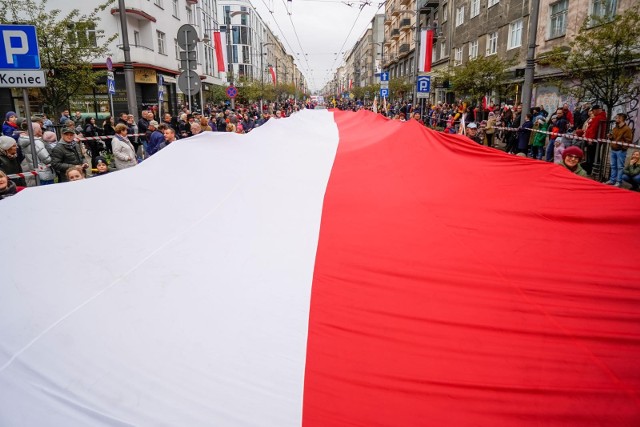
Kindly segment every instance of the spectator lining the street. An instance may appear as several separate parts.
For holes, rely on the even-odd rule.
[[[78,180],[85,179],[84,172],[84,171],[81,167],[77,166],[73,166],[73,167],[68,168],[65,173],[66,179],[68,181],[74,181]]]
[[[564,150],[562,154],[563,162],[561,165],[570,171],[578,175],[583,177],[587,177],[586,171],[581,167],[580,163],[584,157],[584,153],[579,147],[575,146],[570,146]]]
[[[629,183],[631,186],[633,191],[638,191],[640,188],[640,151],[637,150],[632,153],[631,158],[629,164],[625,167],[623,171],[622,180]]]
[[[63,129],[61,139],[53,149],[51,155],[53,168],[56,172],[58,176],[59,182],[67,182],[66,171],[73,166],[80,166],[83,170],[88,168],[89,164],[86,162],[79,145],[75,140],[76,135],[74,129],[69,127]]]
[[[15,139],[6,135],[2,135],[0,138],[0,170],[4,172],[8,175],[22,173],[22,169],[19,161],[18,160],[18,147]],[[24,178],[13,178],[11,179],[17,186],[26,187],[26,182]]]
[[[112,140],[112,148],[116,169],[125,169],[137,165],[136,152],[134,147],[130,140],[127,137],[129,129],[127,125],[123,123],[118,123],[115,128],[115,134]]]
[[[0,170],[0,200],[13,196],[19,192],[18,188],[15,183],[8,178],[7,174]]]

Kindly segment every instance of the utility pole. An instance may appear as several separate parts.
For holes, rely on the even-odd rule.
[[[134,71],[132,62],[131,61],[129,40],[128,39],[128,28],[127,24],[125,0],[118,0],[119,13],[123,43],[122,49],[124,53],[124,70],[125,84],[129,114],[134,115],[134,123],[137,123],[138,119],[137,97],[135,87]]]
[[[524,76],[524,80],[522,92],[522,117],[524,118],[530,111],[530,107],[532,99],[532,94],[535,66],[535,51],[537,39],[537,33],[539,9],[539,0],[531,0],[531,8],[528,31],[528,46]]]

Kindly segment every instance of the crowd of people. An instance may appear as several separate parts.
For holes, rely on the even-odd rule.
[[[12,111],[6,113],[0,140],[0,170],[5,178],[0,178],[0,199],[17,193],[26,187],[36,185],[36,177],[30,174],[34,170],[42,186],[103,175],[112,170],[125,169],[136,165],[179,139],[187,138],[205,131],[220,132],[247,133],[273,119],[284,118],[303,108],[314,108],[312,104],[289,100],[281,103],[268,103],[261,108],[256,104],[246,106],[240,105],[232,111],[226,104],[214,106],[208,105],[203,113],[196,112],[192,113],[185,107],[176,115],[165,113],[158,119],[153,110],[143,110],[137,123],[131,113],[121,113],[117,120],[109,116],[99,124],[94,116],[84,118],[79,111],[73,117],[65,109],[56,125],[44,115],[32,118],[31,128],[34,136],[34,150],[32,150],[27,121],[23,119],[20,124],[18,115]]]
[[[638,191],[640,183],[637,162],[637,150],[628,148],[633,141],[633,132],[627,122],[629,117],[624,113],[618,113],[609,131],[606,113],[599,104],[578,104],[572,111],[567,103],[552,112],[546,111],[544,107],[534,107],[528,115],[522,116],[522,105],[490,104],[483,108],[470,106],[465,103],[413,106],[405,101],[382,106],[372,105],[366,107],[361,103],[345,100],[334,105],[343,110],[375,109],[377,113],[399,121],[414,120],[430,128],[453,134],[462,133],[475,142],[516,155],[559,164],[579,175],[587,177],[592,176],[599,143],[587,140],[610,140],[605,148],[610,166],[610,177],[606,184],[621,187],[626,181],[632,190]]]
[[[0,138],[0,199],[11,196],[26,187],[36,185],[36,179],[29,173],[35,170],[41,185],[46,185],[104,175],[110,171],[132,167],[176,141],[205,131],[218,132],[248,133],[272,119],[284,118],[303,108],[314,108],[313,103],[288,102],[266,104],[261,108],[256,104],[231,109],[225,104],[214,106],[208,104],[203,113],[191,112],[185,107],[176,115],[165,113],[158,119],[153,110],[144,110],[136,123],[132,114],[122,113],[117,120],[110,116],[98,124],[95,117],[83,117],[79,111],[71,118],[68,109],[63,112],[56,125],[44,115],[32,118],[34,145],[32,150],[26,119],[19,123],[15,111],[6,113]],[[426,105],[422,111],[406,103],[397,103],[380,109],[380,113],[394,120],[414,120],[424,125],[448,133],[462,133],[476,143],[503,150],[512,154],[556,163],[581,176],[592,175],[597,144],[567,137],[572,134],[580,137],[610,140],[611,173],[608,184],[620,187],[624,181],[635,191],[640,190],[640,151],[632,150],[627,162],[628,144],[632,143],[633,133],[627,123],[627,115],[622,113],[617,114],[611,131],[606,135],[607,116],[599,105],[580,105],[572,111],[565,105],[550,113],[539,107],[533,108],[531,113],[522,118],[522,105],[490,105],[483,110],[462,104]],[[366,107],[349,101],[334,106],[342,109],[357,110]],[[24,177],[15,176],[27,171]]]

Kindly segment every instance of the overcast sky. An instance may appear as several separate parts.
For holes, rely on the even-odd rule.
[[[384,9],[383,2],[374,1],[368,2],[361,0],[346,1],[334,0],[250,0],[263,20],[280,39],[288,52],[295,57],[297,66],[305,76],[312,91],[319,90],[331,79],[335,70],[343,61],[344,53],[348,52],[365,32],[376,12],[383,13]],[[364,7],[359,8],[364,2]]]

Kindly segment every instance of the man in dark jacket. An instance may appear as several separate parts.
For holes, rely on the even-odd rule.
[[[76,135],[73,129],[65,128],[63,131],[62,138],[59,142],[53,149],[51,153],[52,163],[52,167],[57,173],[59,182],[67,182],[66,173],[67,169],[74,166],[80,166],[84,169],[86,169],[90,166],[85,162],[78,144],[74,140]]]
[[[156,153],[163,142],[164,144],[164,137],[163,133],[158,130],[158,123],[155,121],[150,121],[148,127],[146,137],[148,142],[147,143],[148,148],[146,153],[150,156]]]

